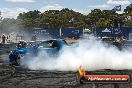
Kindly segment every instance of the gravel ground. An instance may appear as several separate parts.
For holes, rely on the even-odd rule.
[[[67,72],[59,71],[35,71],[22,68],[21,67],[11,66],[7,63],[7,55],[0,55],[0,88],[132,88],[132,82],[131,82],[127,84],[89,84],[87,83],[83,84],[79,84],[76,79],[76,72],[66,71]],[[114,71],[110,70],[100,71],[88,72],[91,73],[109,73],[109,74],[113,73],[117,73],[130,74],[131,76],[132,72],[131,70],[118,71],[116,70]]]

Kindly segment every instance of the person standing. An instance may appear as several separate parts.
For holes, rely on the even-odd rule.
[[[0,35],[0,39],[1,41],[1,37]]]
[[[32,37],[32,41],[36,41],[37,39],[37,35],[35,33]]]
[[[4,45],[6,41],[6,37],[3,33],[2,38],[2,42]]]

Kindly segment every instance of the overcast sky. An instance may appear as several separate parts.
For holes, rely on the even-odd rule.
[[[132,0],[0,0],[0,10],[2,13],[2,17],[12,18],[16,18],[17,17],[19,13],[24,12],[26,12],[30,10],[38,10],[42,12],[44,12],[44,11],[53,9],[54,10],[61,10],[63,8],[67,8],[72,9],[79,12],[84,14],[88,14],[91,10],[96,8],[100,9],[104,10],[102,9],[106,9],[110,10],[114,8],[113,7],[116,5],[122,5],[122,12],[123,10],[123,9],[131,3],[132,3]]]

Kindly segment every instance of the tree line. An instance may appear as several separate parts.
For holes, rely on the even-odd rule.
[[[22,28],[33,27],[45,27],[52,28],[69,27],[79,27],[90,28],[94,26],[92,25],[96,25],[96,27],[108,27],[111,23],[113,27],[114,26],[117,26],[117,23],[119,23],[124,26],[132,26],[132,3],[125,8],[123,13],[122,14],[118,14],[116,11],[110,10],[103,10],[97,9],[91,10],[91,12],[87,15],[82,14],[78,12],[76,12],[71,9],[65,8],[61,10],[49,10],[42,13],[41,12],[37,10],[26,12],[20,13],[16,19],[12,18],[13,19],[9,18],[0,19],[0,30],[10,29],[16,27]]]

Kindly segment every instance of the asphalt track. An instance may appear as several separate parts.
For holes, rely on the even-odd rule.
[[[0,56],[0,88],[132,88],[132,82],[125,84],[89,84],[87,83],[83,84],[79,84],[78,80],[77,82],[76,72],[68,71],[45,71],[47,70],[39,71],[35,71],[26,69],[19,67],[14,66],[10,66],[7,62],[8,55],[3,55],[5,54],[1,55]],[[100,71],[88,72],[89,73],[110,73],[108,74],[115,73],[130,74],[131,76],[132,72],[131,70],[117,71],[116,69],[115,71],[109,70],[105,70]]]

